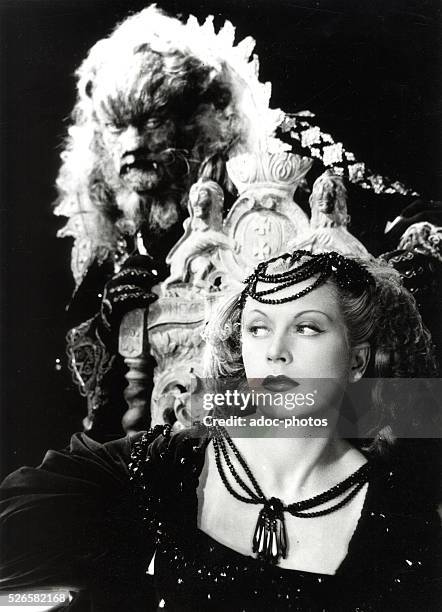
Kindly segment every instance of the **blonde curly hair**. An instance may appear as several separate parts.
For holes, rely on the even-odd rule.
[[[384,384],[385,379],[406,378],[431,378],[438,374],[431,337],[423,322],[414,298],[403,286],[399,274],[383,261],[350,258],[369,273],[374,281],[366,286],[362,291],[339,287],[333,275],[326,281],[337,297],[346,326],[349,346],[353,347],[363,342],[370,343],[370,358],[365,376],[377,379],[372,390],[372,404],[377,413],[377,424],[375,435],[374,447],[379,450],[382,446],[382,440],[391,440],[395,416],[400,409],[406,410],[410,407],[398,406],[394,393],[394,385]],[[245,374],[241,351],[241,325],[243,302],[243,293],[239,291],[220,303],[207,324],[205,332],[206,345],[204,363],[206,376],[216,379],[230,377],[245,378]]]

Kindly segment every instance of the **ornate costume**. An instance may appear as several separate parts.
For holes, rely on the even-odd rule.
[[[155,610],[158,603],[165,610],[193,611],[256,610],[360,611],[367,612],[439,609],[435,581],[438,520],[422,490],[417,489],[418,477],[405,473],[399,461],[373,459],[375,466],[361,515],[345,558],[333,576],[295,570],[287,570],[239,553],[217,542],[197,527],[198,504],[196,490],[209,438],[205,429],[182,432],[172,436],[160,426],[153,431],[101,445],[84,434],[73,435],[69,449],[61,452],[49,451],[39,468],[22,468],[7,478],[2,487],[2,588],[21,589],[49,586],[64,586],[78,591],[68,609],[101,612]],[[154,577],[146,573],[155,550]]]

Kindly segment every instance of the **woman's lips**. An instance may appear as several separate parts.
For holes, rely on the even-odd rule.
[[[262,385],[265,389],[272,391],[282,392],[287,391],[296,387],[299,386],[299,383],[292,379],[282,375],[277,376],[268,376],[263,380]]]

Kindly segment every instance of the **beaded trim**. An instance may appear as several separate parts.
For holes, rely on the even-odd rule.
[[[263,304],[283,304],[301,298],[323,284],[332,276],[339,288],[359,293],[374,285],[374,279],[364,266],[352,259],[335,252],[313,254],[304,250],[298,250],[291,253],[286,253],[259,264],[252,274],[245,279],[244,284],[246,285],[242,292],[241,299],[242,307],[248,296]],[[319,275],[309,286],[298,292],[283,298],[274,298],[266,297],[310,278]],[[268,274],[269,267],[279,261],[288,268],[285,272]],[[257,290],[258,283],[266,283],[275,285],[269,289]],[[302,258],[307,260],[301,263]]]
[[[171,430],[170,425],[158,425],[143,434],[139,440],[133,443],[130,456],[131,460],[128,466],[130,480],[137,500],[137,504],[140,511],[143,522],[148,530],[155,538],[156,544],[158,544],[162,535],[161,524],[158,515],[158,511],[161,500],[158,496],[158,493],[152,485],[154,479],[149,477],[149,471],[150,463],[149,448],[152,443],[158,436],[163,435],[166,440],[170,440]]]

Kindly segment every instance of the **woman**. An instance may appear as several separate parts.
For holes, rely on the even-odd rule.
[[[252,432],[252,416],[271,420],[273,428],[254,428],[254,437],[232,436],[233,430],[218,423],[208,430],[204,425],[172,436],[168,427],[99,446],[82,433],[73,437],[69,451],[49,452],[39,469],[24,468],[7,478],[3,486],[4,560],[5,588],[26,589],[49,585],[86,590],[93,610],[142,610],[151,609],[149,563],[160,605],[168,610],[438,610],[433,573],[437,520],[430,503],[417,491],[392,457],[381,459],[380,451],[392,430],[384,427],[368,451],[356,447],[336,433],[345,390],[369,371],[384,376],[429,376],[434,369],[430,341],[410,295],[402,287],[395,273],[385,266],[348,259],[335,253],[314,255],[297,251],[259,265],[246,281],[244,291],[221,306],[208,326],[208,371],[213,377],[246,377],[252,389],[270,390],[271,398],[278,392],[285,401],[293,390],[304,397],[316,390],[316,400],[293,411],[301,425],[295,436],[281,435],[288,407],[258,400],[255,414],[244,417],[246,435]],[[301,424],[310,417],[321,418],[321,429]],[[71,609],[84,609],[81,598],[75,598]],[[383,399],[382,388],[376,388],[376,397]]]

